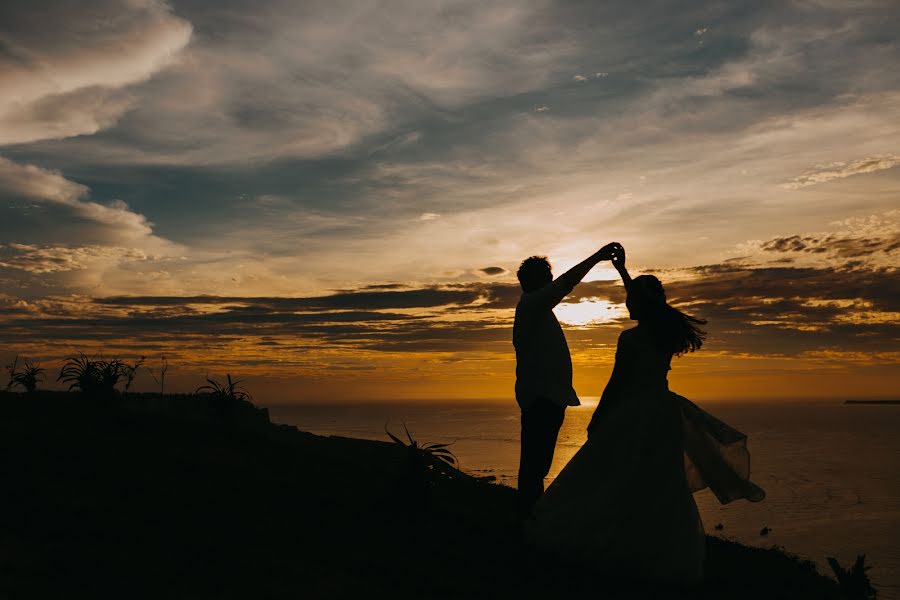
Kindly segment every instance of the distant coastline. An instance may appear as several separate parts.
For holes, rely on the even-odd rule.
[[[859,404],[874,405],[900,405],[900,400],[847,400],[843,403],[846,405],[855,405]]]

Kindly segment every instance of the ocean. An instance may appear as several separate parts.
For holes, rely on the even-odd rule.
[[[845,567],[860,553],[873,568],[868,572],[882,599],[900,600],[900,405],[845,405],[840,402],[782,402],[760,403],[699,403],[703,408],[749,436],[752,479],[766,490],[766,500],[755,504],[741,500],[722,507],[708,489],[694,494],[707,532],[761,547],[776,546],[816,562],[820,572],[831,574],[825,558],[834,555]],[[413,437],[420,442],[450,442],[463,470],[476,475],[493,475],[502,483],[515,487],[519,448],[519,411],[513,399],[506,402],[481,401],[336,404],[269,407],[273,421],[291,424],[312,433],[388,441],[385,424],[397,435],[401,435],[404,421]],[[583,398],[583,406],[568,409],[547,485],[586,439],[585,429],[598,399]],[[761,536],[762,527],[769,527],[769,535]],[[722,523],[722,531],[713,528]]]

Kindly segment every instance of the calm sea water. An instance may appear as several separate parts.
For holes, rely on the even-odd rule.
[[[776,545],[816,562],[821,572],[830,573],[825,558],[834,555],[845,565],[864,552],[873,568],[869,573],[882,598],[900,600],[900,406],[853,405],[787,402],[760,404],[706,404],[702,407],[749,436],[753,479],[767,491],[767,499],[755,505],[742,500],[722,507],[708,490],[695,494],[708,533],[720,522],[724,527],[720,534],[750,545],[768,547]],[[395,434],[403,433],[402,421],[419,442],[454,442],[452,448],[460,460],[462,469],[473,474],[493,474],[503,483],[515,487],[519,447],[519,412],[515,403],[482,402],[422,403],[290,406],[269,407],[274,421],[292,424],[317,434],[388,440],[383,430],[386,422]],[[568,409],[549,478],[554,478],[586,439],[585,429],[596,404],[596,399],[584,399],[584,406]],[[764,525],[772,530],[765,538],[759,534]]]

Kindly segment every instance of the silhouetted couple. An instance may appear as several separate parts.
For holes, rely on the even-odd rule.
[[[607,572],[626,573],[689,586],[702,580],[706,536],[692,493],[709,486],[723,504],[742,497],[755,502],[764,498],[764,491],[749,480],[749,459],[745,436],[668,389],[667,375],[672,357],[701,348],[705,333],[699,328],[705,321],[688,316],[667,303],[662,283],[654,276],[644,274],[632,280],[626,270],[624,247],[613,242],[554,280],[546,257],[531,257],[522,262],[517,275],[524,291],[516,309],[513,337],[517,360],[516,397],[522,412],[521,451],[519,475],[519,511],[528,541],[539,548]],[[611,260],[626,286],[628,315],[639,324],[620,333],[613,372],[589,425],[587,441],[544,493],[544,481],[551,466],[555,445],[566,407],[581,404],[572,385],[572,364],[564,333],[552,310],[600,261]]]

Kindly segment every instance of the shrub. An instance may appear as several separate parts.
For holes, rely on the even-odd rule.
[[[44,369],[38,364],[25,359],[24,366],[21,370],[18,367],[18,355],[12,364],[7,367],[10,378],[7,388],[8,391],[17,385],[21,386],[29,393],[34,392],[38,383],[43,380]]]
[[[105,396],[113,395],[116,391],[115,386],[123,379],[127,379],[126,365],[118,360],[107,361],[102,359],[94,360],[80,352],[78,357],[70,357],[64,365],[57,380],[69,384],[69,391],[77,390],[87,394]]]
[[[415,459],[422,462],[425,467],[434,467],[441,463],[454,468],[458,468],[458,458],[447,448],[450,444],[427,443],[420,446],[418,442],[412,438],[404,422],[404,428],[409,444],[407,444],[389,431],[385,424],[385,432],[394,442],[407,449]]]
[[[227,373],[225,382],[220,382],[209,377],[206,378],[207,384],[196,389],[194,393],[206,393],[220,400],[237,402],[240,401],[252,402],[252,396],[246,389],[239,385],[243,381],[237,380],[232,380],[231,375]]]
[[[854,564],[851,568],[845,569],[840,565],[836,559],[828,556],[827,560],[838,581],[841,590],[844,596],[849,600],[870,600],[876,598],[877,593],[868,576],[867,571],[872,567],[865,565],[865,555],[858,555]]]

